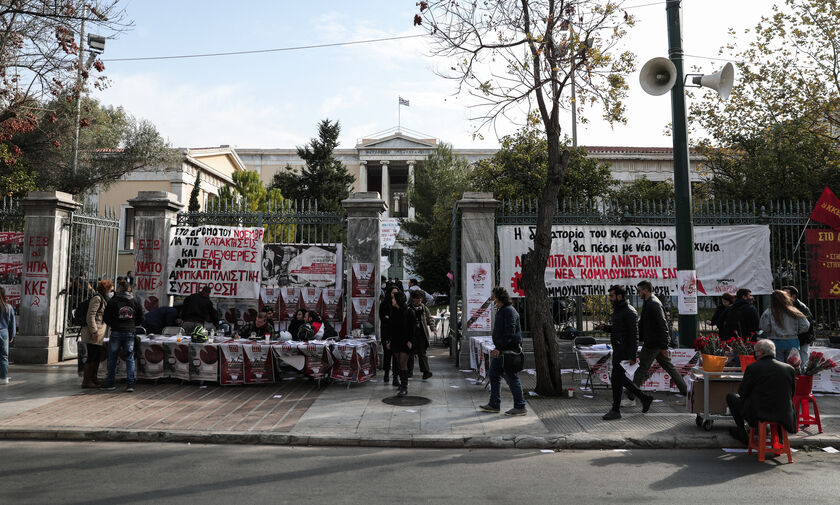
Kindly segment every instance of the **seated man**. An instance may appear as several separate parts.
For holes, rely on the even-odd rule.
[[[726,399],[730,411],[736,424],[735,428],[730,429],[730,435],[747,445],[748,437],[744,421],[745,419],[751,427],[757,425],[758,421],[777,422],[790,433],[795,433],[797,429],[796,417],[792,400],[795,389],[795,372],[792,366],[774,359],[776,351],[775,344],[770,340],[764,339],[758,341],[755,346],[756,361],[747,367],[737,394],[729,393]]]
[[[237,332],[240,338],[250,338],[251,334],[254,333],[256,339],[263,339],[267,334],[271,340],[276,338],[275,330],[273,325],[269,324],[265,312],[259,312],[256,317],[255,321],[250,322],[241,327]]]

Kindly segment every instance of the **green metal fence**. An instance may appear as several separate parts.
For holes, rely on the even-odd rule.
[[[840,300],[811,299],[808,287],[811,280],[808,262],[809,249],[803,238],[797,249],[797,243],[805,227],[819,229],[825,226],[807,221],[815,202],[775,202],[762,207],[753,202],[710,201],[694,203],[694,226],[769,224],[771,253],[770,257],[774,288],[792,284],[799,289],[801,298],[813,312],[820,337],[840,334]],[[554,223],[558,225],[604,225],[673,226],[675,218],[673,201],[636,201],[632,207],[621,206],[611,201],[597,201],[583,202],[565,201],[556,203]],[[577,296],[551,299],[555,322],[559,329],[569,324],[583,332],[591,332],[595,322],[608,320],[610,309],[605,296]],[[539,206],[537,201],[503,201],[495,219],[498,225],[535,225]],[[705,322],[712,315],[717,298],[700,297],[700,331],[712,330]],[[515,299],[517,308],[522,316],[524,331],[528,330],[525,299]],[[662,300],[671,310],[676,321],[676,296]],[[768,297],[756,297],[759,310],[769,305]],[[639,307],[642,301],[631,296],[629,302]]]
[[[0,232],[23,231],[23,215],[22,210],[19,205],[19,200],[7,196],[0,199]]]

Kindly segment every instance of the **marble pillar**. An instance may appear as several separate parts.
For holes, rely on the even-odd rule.
[[[360,161],[359,172],[359,192],[363,193],[368,191],[368,174],[367,170],[366,161]]]
[[[390,192],[389,164],[390,161],[384,160],[380,162],[381,166],[381,198],[386,202],[390,202],[391,195]],[[391,214],[389,209],[386,208],[384,217],[390,217]]]
[[[347,213],[347,239],[345,253],[346,289],[345,298],[347,333],[353,328],[353,313],[352,289],[353,263],[369,263],[374,265],[373,275],[374,279],[374,288],[371,294],[374,299],[374,308],[376,316],[375,330],[378,339],[380,335],[378,316],[379,304],[379,295],[381,291],[380,270],[381,240],[380,231],[382,213],[387,210],[387,205],[377,192],[367,192],[363,193],[352,193],[348,199],[341,201]]]
[[[60,337],[64,330],[66,304],[68,295],[69,265],[70,218],[72,213],[82,206],[67,193],[54,192],[31,192],[21,202],[24,214],[23,285],[20,309],[19,331],[10,354],[11,361],[19,364],[28,363],[42,364],[58,362],[59,356]]]
[[[495,213],[501,202],[494,199],[492,193],[478,192],[465,192],[462,199],[456,203],[461,212],[461,261],[459,268],[460,291],[462,295],[463,305],[462,321],[466,321],[469,317],[466,311],[466,295],[467,291],[466,264],[471,263],[489,263],[491,267],[489,272],[491,285],[497,286],[495,263],[496,240],[495,219]],[[491,332],[476,332],[462,327],[461,360],[469,359],[469,337],[477,335],[489,335]]]
[[[415,161],[410,161],[408,165],[408,184],[410,189],[414,183],[415,172],[414,174],[415,166]],[[409,198],[408,205],[408,219],[415,219],[415,208],[411,200]]]
[[[171,298],[167,289],[167,264],[170,239],[177,221],[177,213],[183,209],[184,205],[174,194],[163,191],[140,191],[136,198],[127,200],[134,210],[135,278],[134,292],[146,312],[162,306],[171,305]]]

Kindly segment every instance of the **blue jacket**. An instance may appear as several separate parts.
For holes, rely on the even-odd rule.
[[[8,329],[9,337],[10,341],[14,339],[16,330],[16,323],[14,311],[11,305],[7,304],[4,308],[0,308],[0,329]]]
[[[518,351],[522,341],[522,337],[519,313],[510,305],[505,305],[496,313],[492,337],[495,348],[500,351]]]

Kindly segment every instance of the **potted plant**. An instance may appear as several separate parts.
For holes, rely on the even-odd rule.
[[[796,388],[795,395],[800,396],[806,396],[811,393],[813,384],[813,376],[818,374],[823,371],[832,369],[838,367],[837,363],[830,359],[826,359],[823,353],[816,351],[810,353],[809,358],[804,368],[804,373],[796,376]]]
[[[734,353],[738,356],[740,365],[742,372],[745,372],[748,365],[755,362],[754,349],[754,343],[748,340],[745,340],[739,336],[730,341],[730,345]]]
[[[698,338],[695,342],[695,349],[701,352],[702,362],[702,367],[705,371],[712,372],[722,372],[726,361],[726,353],[728,349],[727,345],[721,342],[717,334],[709,334],[708,336]]]

